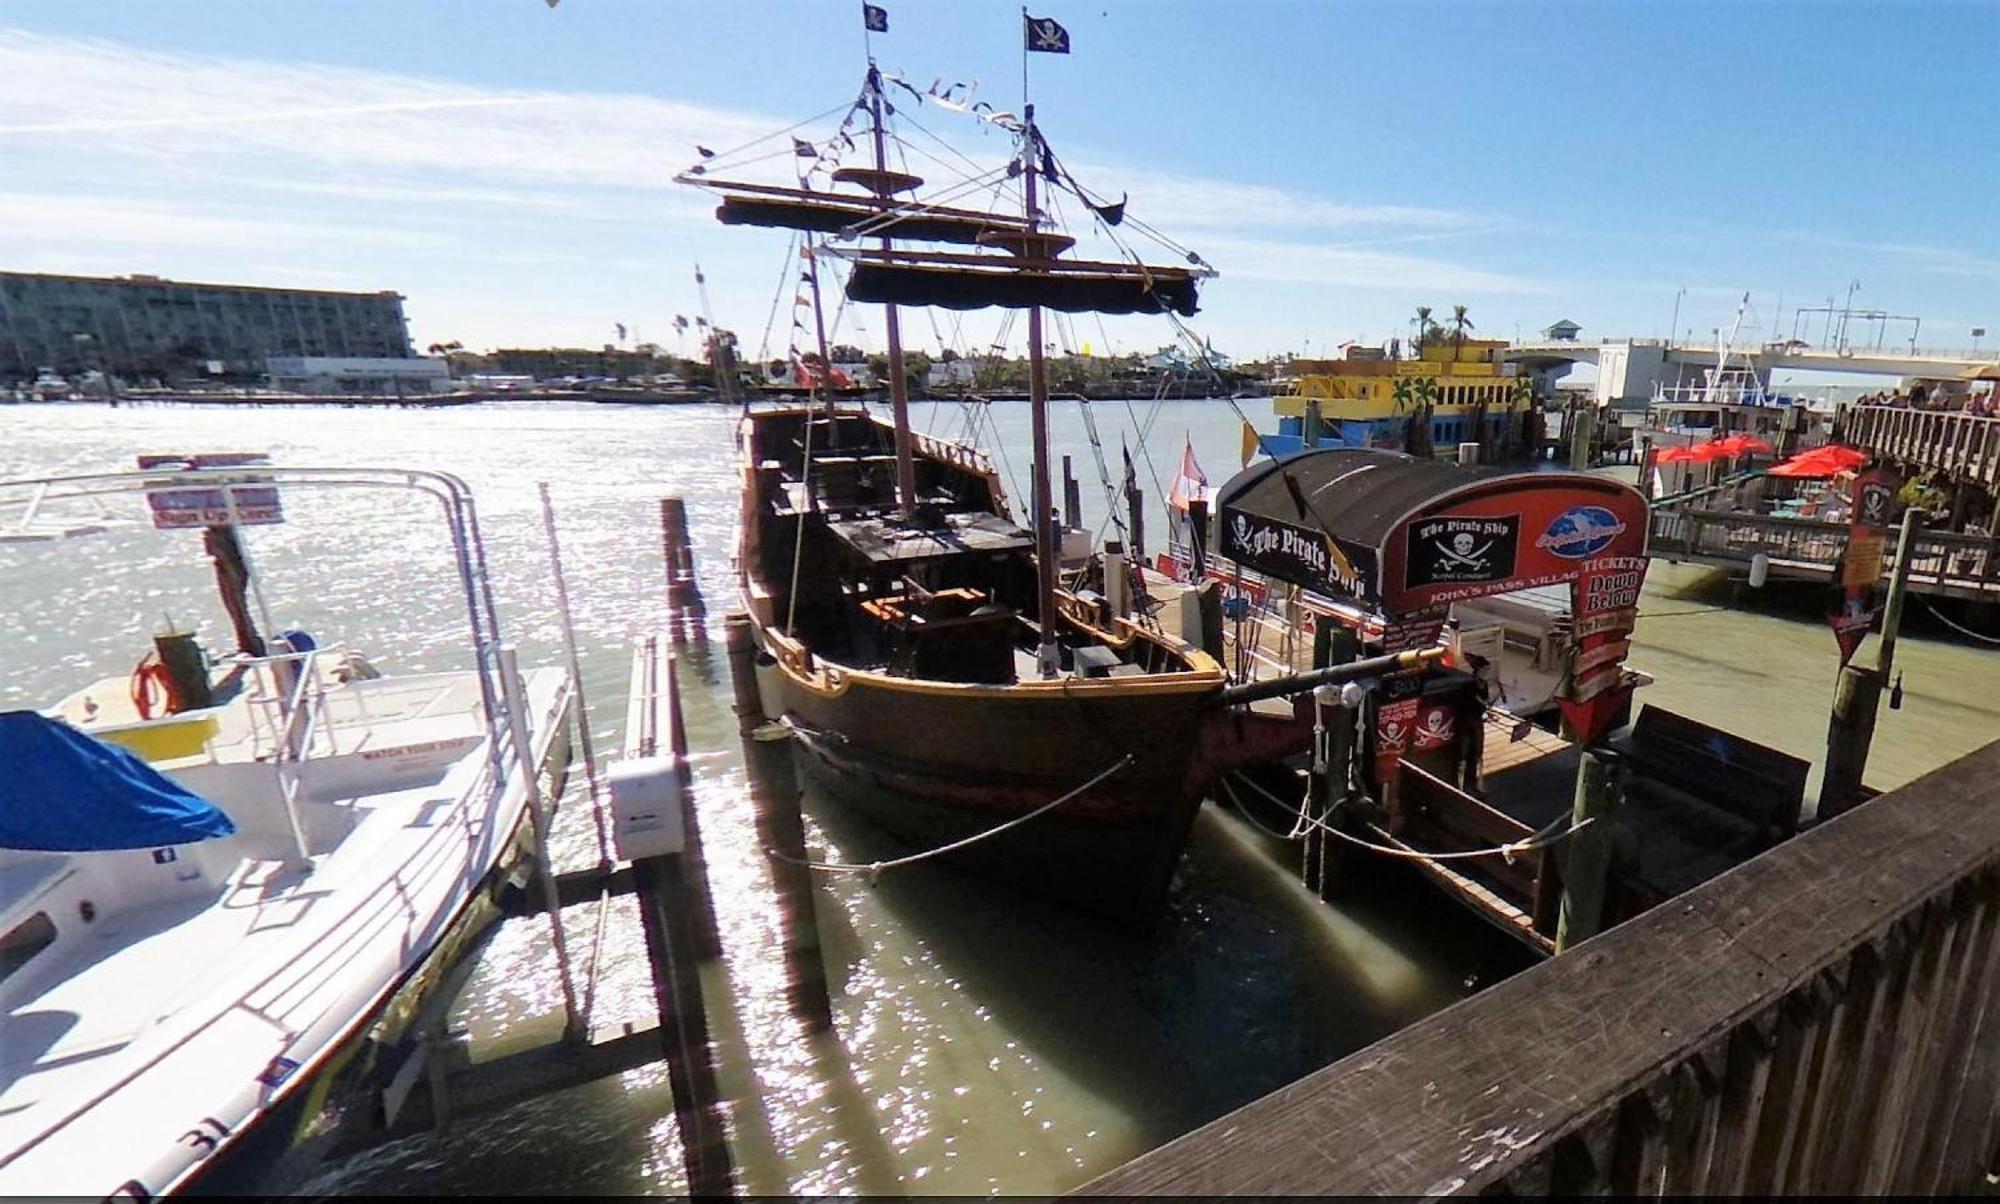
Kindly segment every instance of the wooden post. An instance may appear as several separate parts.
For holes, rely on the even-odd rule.
[[[1615,775],[1612,755],[1605,751],[1585,749],[1580,758],[1572,811],[1572,824],[1580,827],[1565,841],[1562,870],[1563,888],[1555,949],[1559,955],[1605,928],[1605,907],[1612,865],[1613,837],[1612,823],[1622,802],[1622,791]]]
[[[674,643],[685,643],[691,634],[700,635],[704,629],[705,608],[694,567],[684,501],[677,497],[667,497],[660,500],[661,525],[671,636]]]
[[[793,768],[792,751],[785,743],[764,744],[752,741],[745,744],[752,804],[760,842],[766,854],[777,899],[786,970],[789,1010],[812,1032],[829,1032],[833,1026],[830,998],[816,914],[813,872],[805,863],[808,859],[801,808],[802,794]]]
[[[1062,457],[1063,511],[1063,521],[1065,528],[1078,529],[1082,526],[1081,518],[1080,483],[1073,474],[1072,458],[1066,454]]]
[[[631,865],[649,959],[653,967],[656,1005],[659,1011],[662,1052],[666,1062],[689,1187],[692,1196],[733,1194],[733,1173],[715,1075],[714,1059],[695,952],[695,910],[689,878],[680,854],[639,859]]]
[[[1819,823],[1848,811],[1862,801],[1864,776],[1878,714],[1880,695],[1891,679],[1898,633],[1915,547],[1919,510],[1906,509],[1899,532],[1895,566],[1885,604],[1876,667],[1868,668],[1851,663],[1843,667],[1838,678],[1828,734],[1828,747],[1815,819]]]
[[[1344,822],[1344,817],[1336,813],[1338,806],[1347,800],[1351,766],[1355,751],[1355,713],[1335,699],[1325,701],[1327,736],[1326,763],[1319,783],[1318,812],[1329,827]],[[1340,885],[1339,868],[1350,852],[1330,834],[1322,830],[1317,832],[1321,841],[1316,861],[1317,881],[1312,885],[1321,899],[1330,899]],[[1325,686],[1315,691],[1314,705],[1322,705],[1319,695],[1321,690],[1337,695],[1339,687]]]
[[[764,718],[755,671],[756,646],[750,616],[737,611],[726,616],[724,623],[726,652],[731,671],[734,710],[738,718],[739,734],[747,735],[763,722]]]
[[[677,766],[679,800],[682,819],[686,871],[693,888],[695,919],[693,950],[700,962],[713,963],[721,959],[722,949],[710,878],[707,870],[701,826],[692,779],[687,732],[679,699],[678,659],[671,655],[666,658],[666,690],[672,717],[670,746]]]
[[[1207,565],[1208,507],[1205,499],[1194,498],[1189,501],[1187,512],[1187,520],[1189,527],[1189,543],[1194,579],[1198,582],[1205,578]]]
[[[1195,586],[1200,619],[1201,648],[1220,663],[1225,657],[1224,638],[1224,626],[1219,583],[1203,579]]]
[[[1593,407],[1587,403],[1574,406],[1570,428],[1570,468],[1574,471],[1585,471],[1590,467],[1592,442],[1594,438],[1595,414]]]
[[[1322,758],[1320,749],[1315,747],[1309,765],[1306,795],[1302,804],[1308,813],[1328,823],[1334,798],[1330,782],[1334,780],[1335,764],[1330,753]],[[1328,835],[1317,823],[1308,826],[1301,844],[1299,870],[1302,882],[1317,893],[1324,893]],[[1311,668],[1323,668],[1332,664],[1331,620],[1321,619],[1315,626]],[[1318,698],[1312,698],[1308,705],[1319,707]]]

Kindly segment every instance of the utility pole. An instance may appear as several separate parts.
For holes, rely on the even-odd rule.
[[[1884,609],[1876,666],[1870,668],[1850,663],[1840,671],[1829,728],[1828,747],[1816,817],[1821,822],[1853,808],[1862,800],[1862,781],[1872,741],[1881,692],[1890,680],[1902,612],[1906,595],[1920,511],[1913,506],[1905,511],[1899,530],[1896,560]]]

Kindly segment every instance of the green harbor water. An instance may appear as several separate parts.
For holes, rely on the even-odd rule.
[[[724,953],[707,984],[740,1181],[750,1193],[1041,1194],[1066,1189],[1454,1001],[1523,963],[1481,924],[1404,872],[1381,872],[1336,907],[1323,906],[1273,863],[1275,843],[1211,808],[1203,817],[1161,923],[1144,938],[1109,933],[1017,892],[928,867],[820,882],[819,911],[834,1000],[835,1034],[809,1038],[786,1009],[777,911],[747,799],[754,757],[737,736],[718,621],[734,603],[729,556],[735,520],[733,413],[722,408],[504,404],[433,410],[0,407],[0,471],[9,476],[128,467],[137,452],[254,450],[287,464],[422,467],[458,472],[475,490],[505,630],[529,665],[558,661],[560,639],[535,488],[549,481],[557,509],[598,750],[615,754],[621,743],[632,638],[664,619],[656,500],[684,496],[717,641],[682,660],[683,694]],[[325,1168],[305,1187],[316,1193],[680,1192],[686,1188],[664,1071],[653,1066],[370,1151]],[[134,529],[58,544],[0,545],[0,707],[44,706],[97,676],[128,671],[166,615],[223,649],[228,636],[195,535]],[[286,499],[288,523],[247,534],[275,619],[365,652],[387,673],[454,667],[466,659],[441,523],[407,500],[302,494]],[[1657,677],[1641,698],[1818,761],[1837,662],[1833,639],[1801,590],[1749,594],[1716,571],[1656,563],[1649,578],[1631,662]],[[1890,788],[2000,735],[2000,653],[1948,640],[1917,604],[1897,656],[1906,677],[1903,709],[1882,714],[1868,781]],[[485,946],[455,1018],[480,1059],[556,1035],[562,1021],[545,918],[503,923]],[[1163,493],[1187,437],[1217,484],[1236,466],[1240,420],[1226,402],[1096,403],[1110,473],[1129,441],[1150,499],[1149,543],[1164,543]],[[651,1021],[652,999],[636,915],[624,901],[611,913],[593,1022]],[[807,796],[808,839],[816,852],[841,861],[869,860],[881,838]],[[994,405],[979,432],[1019,497],[1028,473],[1026,406]],[[1072,455],[1091,527],[1106,513],[1094,454],[1073,404],[1054,407],[1056,453]],[[597,851],[576,773],[556,835],[559,863],[588,865]],[[966,431],[959,406],[918,406],[917,423],[947,437]],[[577,907],[565,921],[587,935],[595,911]]]

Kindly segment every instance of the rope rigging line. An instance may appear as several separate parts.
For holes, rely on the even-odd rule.
[[[1136,757],[1127,753],[1121,759],[1077,787],[1049,802],[988,829],[928,850],[891,859],[867,863],[826,862],[794,858],[778,850],[766,848],[767,855],[825,873],[858,873],[873,876],[883,871],[929,860],[979,843],[1040,817],[1075,799],[1134,763]],[[811,740],[794,724],[792,729],[802,739]]]
[[[1517,841],[1484,849],[1449,851],[1427,851],[1379,845],[1356,836],[1311,815],[1302,806],[1297,813],[1307,824],[1378,854],[1422,861],[1464,860],[1500,856],[1510,864],[1516,855],[1554,845],[1595,823],[1596,817],[1588,817],[1581,823],[1572,823],[1573,816],[1561,813],[1543,827]],[[1238,771],[1231,772],[1243,784],[1286,811],[1293,810],[1290,806]]]
[[[776,310],[796,270],[794,266],[801,234],[795,230],[791,236],[786,254],[781,261],[779,280],[773,295],[771,306],[758,350],[758,359],[768,361],[771,331],[774,327]],[[796,297],[796,285],[791,289]]]

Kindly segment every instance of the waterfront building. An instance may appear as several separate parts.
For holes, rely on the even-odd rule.
[[[0,382],[26,382],[45,368],[66,376],[101,370],[130,383],[220,379],[252,382],[266,374],[269,357],[406,358],[412,355],[402,297],[392,290],[364,293],[173,281],[154,276],[98,277],[0,272]]]
[[[267,356],[267,370],[271,386],[280,391],[327,395],[412,396],[448,392],[453,387],[448,365],[444,358],[418,357],[325,357]]]

